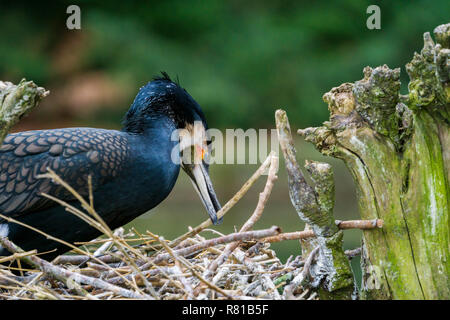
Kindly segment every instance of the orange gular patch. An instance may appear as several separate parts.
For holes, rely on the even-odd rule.
[[[196,147],[196,155],[200,155],[200,159],[203,160],[204,160],[205,154],[205,149],[198,145],[194,146]]]

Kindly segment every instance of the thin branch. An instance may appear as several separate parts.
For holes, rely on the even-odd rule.
[[[241,188],[217,213],[218,219],[222,218],[247,192],[250,188],[261,175],[266,171],[270,164],[274,152],[272,151],[263,163],[258,169]],[[202,223],[188,232],[170,242],[169,245],[170,247],[174,247],[182,241],[199,233],[206,228],[208,228],[212,223],[209,218]]]
[[[364,230],[368,229],[381,228],[383,227],[384,221],[381,219],[375,219],[371,220],[350,220],[344,221],[336,220],[336,225],[337,225],[339,229],[360,229]]]
[[[22,256],[20,259],[33,266],[39,269],[46,274],[51,277],[61,281],[66,284],[69,281],[90,285],[99,289],[107,290],[124,297],[130,298],[147,299],[151,299],[151,297],[149,296],[136,293],[129,290],[112,285],[102,280],[82,275],[81,274],[69,271],[63,268],[58,267],[36,256]],[[24,251],[6,238],[0,238],[1,245],[13,253],[20,253]]]
[[[243,226],[241,227],[240,232],[244,232],[250,230],[254,225],[260,218],[271,193],[274,183],[277,178],[278,166],[278,157],[272,154],[269,171],[265,187],[262,193],[260,193],[258,203],[253,213]],[[209,265],[208,270],[204,276],[208,278],[211,274],[217,270],[218,266],[224,263],[228,258],[231,253],[239,246],[240,242],[233,242],[228,244],[220,256],[217,258]]]
[[[29,225],[9,217],[0,214],[0,218],[2,218],[10,222],[17,224],[34,231],[44,236],[48,239],[61,243],[69,247],[77,252],[82,253],[84,258],[88,257],[109,268],[115,272],[116,272],[113,268],[109,267],[106,263],[95,257],[89,252],[81,249],[73,245],[72,244],[60,239],[52,236],[44,232]],[[123,276],[119,273],[117,273],[118,276]],[[84,260],[79,263],[84,262],[87,260]],[[139,287],[135,289],[139,290]]]
[[[271,228],[262,230],[233,233],[223,237],[220,237],[207,240],[201,243],[177,250],[174,251],[177,255],[182,256],[186,256],[209,247],[215,246],[221,244],[237,241],[243,241],[250,240],[259,239],[278,234],[282,231],[278,226],[272,226]],[[163,253],[158,255],[153,259],[151,261],[156,264],[171,258],[171,255],[168,253]],[[150,263],[147,263],[140,268],[144,270],[149,267],[150,267]]]
[[[373,220],[356,220],[342,221],[336,220],[336,224],[340,230],[350,229],[358,229],[367,230],[377,228],[381,228],[383,224],[383,220],[379,219],[375,219]],[[313,230],[307,230],[303,231],[299,231],[286,233],[281,233],[281,234],[263,239],[260,241],[267,242],[279,242],[287,240],[295,240],[311,238],[316,236]]]
[[[319,251],[320,247],[318,246],[313,250],[312,250],[305,262],[305,263],[301,272],[293,279],[289,285],[285,286],[284,290],[284,294],[285,298],[290,300],[295,299],[293,294],[296,288],[303,283],[308,278],[313,261],[315,257]]]

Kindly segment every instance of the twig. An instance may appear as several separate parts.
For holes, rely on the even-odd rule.
[[[209,247],[215,246],[220,244],[227,243],[235,241],[243,241],[263,238],[280,233],[281,229],[276,226],[272,226],[271,228],[262,230],[242,232],[243,233],[235,233],[227,235],[227,236],[210,239],[198,244],[194,245],[174,251],[177,255],[181,256],[185,256]],[[153,263],[157,264],[163,261],[170,259],[171,255],[168,253],[163,253],[156,256],[152,261]],[[150,263],[147,263],[140,268],[144,270],[150,266]]]
[[[29,251],[21,253],[15,253],[10,256],[4,257],[0,259],[0,263],[3,263],[8,261],[12,261],[20,258],[26,256],[35,255],[37,252],[37,250],[33,250]]]
[[[113,242],[112,240],[109,240],[102,245],[95,251],[93,255],[96,257],[102,256],[104,252],[110,247]],[[124,230],[122,227],[117,229],[114,232],[114,236],[118,237],[122,237],[124,232]]]
[[[352,259],[352,258],[361,254],[361,247],[357,247],[359,248],[356,248],[352,250],[347,250],[344,252],[347,257],[347,258]]]
[[[246,193],[254,183],[265,171],[269,166],[274,152],[272,151],[263,163],[258,169],[241,188],[217,213],[218,220],[226,214]],[[199,233],[206,228],[208,228],[212,223],[209,218],[202,223],[188,232],[170,242],[168,246],[173,247],[177,245],[182,241]]]
[[[156,235],[156,238],[161,244],[169,253],[171,255],[180,262],[187,267],[194,276],[198,278],[199,282],[200,281],[208,287],[226,297],[230,299],[234,298],[228,294],[221,289],[216,286],[205,279],[198,273],[194,270],[193,266],[182,257],[181,256],[177,257],[177,252],[170,249],[169,246],[162,241]]]
[[[61,185],[67,190],[80,202],[82,206],[94,219],[76,209],[77,213],[70,211],[78,216],[81,216],[83,220],[92,222],[91,223],[95,226],[101,225],[97,229],[107,235],[113,241],[117,248],[123,255],[129,264],[134,269],[136,273],[140,274],[141,271],[127,252],[126,249],[142,259],[146,258],[137,250],[136,250],[126,243],[121,241],[112,231],[106,223],[89,203],[75,190],[53,171],[49,168],[47,168],[48,173],[37,176],[40,178],[49,178]],[[142,277],[145,284],[152,296],[157,297],[156,293],[150,283],[148,283],[145,277]],[[68,203],[65,207],[72,207]],[[138,287],[137,291],[141,291]],[[92,184],[88,185],[91,188]],[[89,192],[92,193],[92,190]]]
[[[2,270],[1,269],[0,274],[4,276],[5,278],[0,279],[0,285],[6,285],[10,283],[9,279],[12,279],[24,284],[30,283],[34,279],[36,278],[37,274],[34,274],[26,276],[20,276],[11,274],[9,271]]]
[[[375,219],[371,220],[350,220],[344,221],[336,220],[335,222],[339,229],[359,229],[366,230],[364,229],[382,228],[384,223],[385,222],[381,219]]]
[[[275,181],[277,178],[276,174],[278,170],[278,157],[274,155],[270,159],[270,166],[268,175],[265,187],[262,193],[260,193],[258,203],[253,213],[243,226],[241,227],[240,232],[244,232],[250,230],[259,219],[261,216],[270,195]],[[221,255],[217,258],[210,264],[206,273],[204,274],[207,279],[211,274],[217,270],[218,266],[224,263],[228,258],[231,253],[239,246],[240,242],[236,241],[228,244],[225,248]]]
[[[293,293],[297,287],[305,281],[309,275],[310,269],[313,261],[320,248],[318,245],[311,253],[310,253],[303,267],[303,270],[295,277],[294,278],[289,285],[285,286],[284,291],[284,296],[285,298],[290,300],[295,299]]]
[[[75,282],[90,285],[99,289],[103,289],[128,298],[151,299],[151,297],[149,296],[136,293],[129,290],[112,285],[100,279],[93,278],[69,271],[63,268],[58,267],[36,256],[24,256],[19,258],[32,266],[40,269],[41,271],[50,276],[65,283],[71,280]],[[23,250],[6,238],[0,238],[1,245],[13,253],[20,252],[24,252]]]
[[[274,284],[269,275],[265,273],[261,265],[253,262],[250,258],[246,257],[244,252],[238,248],[233,252],[234,256],[249,269],[252,273],[261,275],[259,277],[264,286],[270,293],[270,295],[273,299],[280,300],[281,298]]]
[[[300,231],[285,233],[280,234],[276,236],[269,237],[261,240],[261,241],[266,242],[279,242],[287,240],[295,240],[304,239],[308,238],[315,237],[313,230],[307,230],[303,231]]]
[[[9,222],[15,223],[29,229],[34,231],[44,236],[48,239],[50,239],[63,244],[69,247],[77,252],[80,252],[85,255],[83,255],[84,259],[79,263],[82,263],[86,261],[86,257],[88,257],[109,268],[119,276],[123,277],[121,274],[116,272],[113,268],[109,267],[106,263],[99,259],[95,257],[87,251],[83,251],[83,250],[73,245],[72,244],[60,239],[52,236],[44,232],[29,225],[9,217],[0,214],[0,218],[2,218],[8,221]],[[139,291],[141,289],[137,288],[135,288]],[[130,285],[133,286],[132,282]],[[125,277],[124,280],[126,281]]]
[[[360,229],[365,230],[377,228],[381,228],[383,224],[383,220],[379,219],[375,219],[373,220],[356,220],[342,221],[336,220],[336,224],[338,228],[343,230],[348,229]],[[279,242],[287,240],[297,240],[302,239],[311,238],[316,236],[313,230],[306,230],[304,231],[300,231],[285,233],[281,233],[281,234],[263,239],[260,241],[267,242]]]
[[[90,257],[86,255],[61,255],[56,258],[53,262],[53,263],[58,264],[69,264],[78,265],[83,263],[90,259]],[[120,256],[116,255],[107,254],[102,256],[97,257],[97,260],[107,264],[109,263],[113,263],[122,261]]]

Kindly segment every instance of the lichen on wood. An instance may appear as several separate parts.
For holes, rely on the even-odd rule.
[[[450,299],[449,216],[450,112],[450,23],[438,27],[433,31],[438,44],[434,43],[429,33],[424,33],[424,47],[420,54],[416,53],[406,68],[410,78],[407,95],[400,95],[400,69],[389,69],[386,65],[375,68],[365,67],[363,79],[354,83],[345,83],[324,95],[324,101],[328,103],[331,118],[320,127],[303,129],[297,132],[314,145],[324,154],[342,159],[350,170],[356,185],[360,212],[363,219],[384,219],[384,228],[364,232],[363,239],[362,266],[363,270],[362,297],[380,299]]]
[[[17,86],[9,82],[0,81],[0,146],[10,129],[26,114],[39,103],[41,99],[48,95],[48,91],[41,87],[36,86],[33,81],[27,81],[23,78]]]
[[[343,246],[343,233],[336,224],[333,216],[334,200],[334,187],[333,172],[330,164],[312,161],[306,161],[305,167],[309,174],[314,186],[308,184],[296,160],[296,151],[293,144],[290,127],[286,113],[282,110],[277,110],[275,115],[279,142],[285,159],[291,201],[299,216],[314,232],[317,237],[301,244],[307,248],[302,248],[302,254],[305,258],[312,255],[317,255],[316,261],[309,268],[309,276],[301,274],[293,281],[318,289],[320,299],[350,299],[355,298],[354,293],[355,288],[353,274],[348,260],[344,253]],[[292,284],[284,290],[291,290]]]

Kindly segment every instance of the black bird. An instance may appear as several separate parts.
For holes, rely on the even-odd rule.
[[[79,203],[67,190],[48,179],[36,178],[50,168],[83,196],[89,195],[88,175],[92,176],[94,206],[97,212],[112,229],[122,226],[156,206],[167,197],[174,186],[181,166],[191,178],[213,223],[218,224],[216,213],[220,207],[209,177],[205,156],[208,152],[209,143],[206,136],[207,124],[199,104],[178,84],[173,82],[165,72],[141,88],[125,116],[122,131],[91,128],[70,128],[21,132],[8,135],[0,149],[0,213],[25,223],[56,237],[71,243],[91,240],[99,236],[100,232],[40,193],[47,193],[78,207]],[[43,255],[48,261],[71,249],[31,230],[0,218],[0,236],[5,236],[25,250],[36,249],[40,252],[50,252]],[[0,246],[0,256],[9,255],[8,251]],[[189,155],[194,155],[194,159],[189,159]]]

